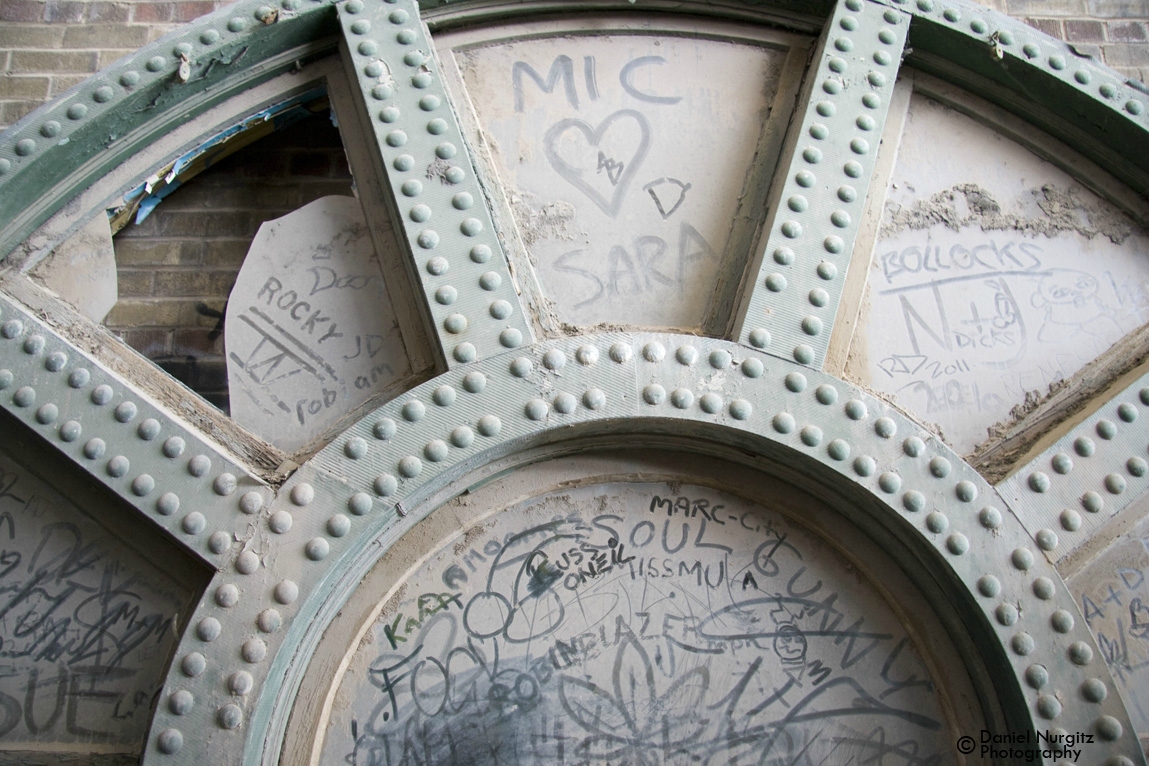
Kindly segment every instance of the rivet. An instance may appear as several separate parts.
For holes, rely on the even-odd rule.
[[[844,73],[847,68],[847,62],[841,58],[836,56],[830,58],[827,62],[828,69],[837,74]],[[820,140],[825,139],[828,135],[828,129],[823,125],[817,123],[811,127],[810,133],[813,137]],[[815,129],[820,127],[820,131]]]
[[[425,406],[419,400],[411,400],[404,404],[401,411],[403,418],[410,422],[418,422],[425,416],[426,410]]]
[[[181,456],[186,446],[184,440],[176,436],[167,438],[162,447],[163,454],[170,459],[174,459]]]
[[[793,357],[799,364],[808,365],[814,363],[814,352],[813,348],[805,344],[800,344],[795,346],[792,352]]]
[[[1051,459],[1051,466],[1056,473],[1063,475],[1068,474],[1073,469],[1073,461],[1066,453],[1060,452]]]
[[[372,433],[375,439],[383,441],[388,440],[394,436],[397,429],[395,421],[389,418],[384,418],[377,422],[373,427]]]
[[[73,420],[69,420],[60,426],[59,433],[61,440],[68,442],[76,441],[82,433],[82,428],[80,422]]]
[[[320,561],[326,558],[330,551],[330,547],[327,541],[321,538],[314,538],[305,545],[304,552],[307,558],[313,561]],[[263,631],[267,633],[272,631]]]
[[[280,534],[285,534],[290,530],[293,524],[293,517],[287,510],[281,510],[272,514],[268,520],[268,526],[273,533]]]
[[[58,416],[59,412],[57,406],[51,403],[48,403],[38,408],[35,416],[37,421],[43,425],[48,425],[54,422]]]
[[[1015,625],[1019,618],[1019,612],[1015,605],[1008,603],[1003,603],[998,605],[994,612],[997,622],[1002,625],[1007,627]]]
[[[500,345],[506,348],[517,348],[522,344],[523,338],[521,331],[516,328],[507,328],[500,332],[499,337]]]
[[[1029,655],[1035,648],[1035,643],[1032,637],[1027,633],[1023,632],[1015,635],[1011,638],[1010,644],[1013,651],[1017,654],[1023,656]]]
[[[835,439],[828,444],[827,451],[828,455],[833,459],[837,461],[843,461],[850,455],[850,447],[848,443],[841,439]]]
[[[236,17],[229,20],[227,24],[227,29],[233,33],[240,33],[246,28],[247,24],[246,20],[241,18]],[[356,12],[354,11],[349,11],[350,12]]]
[[[1011,563],[1016,569],[1023,570],[1027,570],[1034,565],[1034,557],[1031,551],[1025,548],[1016,548],[1011,555]]]
[[[945,532],[949,526],[948,518],[944,514],[939,511],[932,511],[925,519],[926,526],[929,531],[935,534],[939,534]]]
[[[433,440],[424,446],[424,455],[430,462],[441,462],[447,458],[448,454],[448,446],[443,440]]]
[[[254,686],[254,681],[250,673],[246,671],[238,671],[231,674],[228,679],[228,688],[233,695],[244,696],[248,694]]]
[[[401,172],[408,172],[414,167],[414,158],[408,154],[401,154],[393,160],[392,164],[395,169]]]
[[[134,479],[131,485],[131,490],[133,494],[139,497],[144,497],[151,493],[155,487],[155,480],[148,474],[141,474]]]
[[[859,476],[866,477],[872,476],[876,471],[877,465],[875,459],[869,456],[859,456],[853,463],[854,470]]]
[[[687,409],[692,405],[694,398],[692,391],[682,388],[676,388],[671,394],[671,402],[677,409]]]
[[[460,231],[466,236],[472,237],[476,236],[483,231],[483,225],[478,219],[471,217],[464,220],[460,225]],[[432,125],[438,122],[444,122],[441,120],[432,121]]]
[[[402,24],[407,22],[409,15],[404,9],[398,9],[391,12],[388,17],[393,24]]]
[[[436,388],[432,395],[432,399],[435,404],[442,407],[446,407],[450,406],[456,401],[457,393],[453,387],[449,385],[443,385]]]
[[[961,17],[959,12],[956,10],[951,8],[945,10],[943,14],[944,18],[951,23],[955,23],[960,20]]]
[[[474,202],[472,195],[466,192],[461,192],[454,195],[451,200],[452,206],[457,209],[464,210],[471,208],[473,206]]]
[[[370,21],[366,19],[360,19],[351,24],[350,28],[353,33],[357,35],[362,35],[367,33],[371,27]]]
[[[837,274],[837,269],[836,265],[828,261],[821,261],[817,268],[817,272],[820,278],[828,281],[834,279]]]
[[[1105,715],[1098,718],[1095,724],[1098,736],[1103,740],[1110,741],[1114,741],[1120,738],[1123,733],[1123,728],[1121,723],[1115,718],[1111,716]]]
[[[1095,430],[1100,437],[1105,440],[1111,440],[1116,436],[1117,430],[1115,424],[1106,419],[1101,419],[1096,425]]]
[[[73,103],[66,109],[66,114],[69,119],[75,121],[84,119],[87,115],[88,111],[87,105],[80,103]],[[120,82],[123,84],[123,77]],[[5,164],[8,160],[4,160]]]
[[[851,222],[849,214],[841,210],[835,210],[831,215],[831,221],[833,225],[839,228],[845,228],[849,226]]]
[[[666,392],[662,386],[657,384],[652,384],[647,386],[643,390],[642,395],[645,402],[651,406],[660,404],[665,400]]]
[[[1093,652],[1091,647],[1085,642],[1078,641],[1071,644],[1068,648],[1067,655],[1072,662],[1077,665],[1082,666],[1088,665],[1093,660]]]
[[[795,393],[803,391],[807,385],[807,380],[805,376],[800,373],[794,372],[786,375],[784,379],[784,384],[788,390]]]
[[[1000,511],[992,506],[985,506],[979,512],[978,517],[979,521],[984,528],[991,530],[997,529],[1002,524],[1002,517]]]
[[[222,628],[220,623],[215,617],[206,617],[197,624],[196,631],[196,636],[201,640],[205,642],[211,642],[217,639],[221,633]]]
[[[823,241],[823,246],[826,251],[835,254],[843,253],[844,247],[844,240],[836,235],[829,235]]]
[[[41,353],[45,346],[45,341],[44,337],[38,334],[34,334],[27,337],[23,344],[23,349],[26,354],[33,355],[37,355]]]
[[[1116,95],[1116,89],[1111,83],[1104,83],[1099,88],[1099,92],[1104,98],[1111,99]]]
[[[843,165],[843,171],[848,177],[855,178],[862,177],[863,169],[860,163],[850,160]]]
[[[225,608],[231,608],[237,605],[240,597],[239,589],[234,584],[228,583],[220,586],[215,590],[214,597],[215,603],[219,606]]]
[[[398,471],[404,478],[415,478],[421,473],[422,467],[422,462],[415,456],[408,455],[400,459],[397,466]]]
[[[1035,579],[1032,586],[1032,590],[1035,596],[1041,600],[1049,600],[1053,598],[1055,594],[1055,587],[1052,580],[1043,576]]]
[[[215,554],[221,554],[227,551],[231,546],[231,538],[225,531],[218,530],[209,536],[208,543],[208,549]]]
[[[16,406],[24,408],[31,406],[35,402],[36,394],[35,389],[29,386],[24,386],[17,390],[13,396],[13,402]]]
[[[1037,471],[1030,474],[1027,480],[1027,484],[1032,491],[1039,493],[1044,493],[1048,491],[1050,487],[1050,481],[1048,476],[1044,472]]]
[[[1042,695],[1038,697],[1037,706],[1038,714],[1042,717],[1049,720],[1057,718],[1062,711],[1061,703],[1053,695]]]
[[[1048,672],[1044,666],[1036,664],[1028,666],[1023,676],[1026,682],[1031,688],[1040,689],[1048,683],[1049,677]]]
[[[720,370],[728,368],[732,362],[732,358],[730,353],[724,350],[715,350],[710,353],[708,359],[709,363],[712,368]]]
[[[260,612],[256,619],[256,625],[261,632],[268,633],[273,633],[279,630],[282,625],[282,618],[280,613],[277,609],[269,608]],[[317,558],[324,558],[328,549],[328,545],[326,541],[321,538],[316,538],[309,543],[309,547],[314,543],[320,543],[324,553]],[[313,558],[309,553],[309,557]]]
[[[1055,532],[1049,529],[1040,529],[1035,536],[1035,540],[1040,548],[1044,551],[1051,551],[1057,548],[1058,542],[1058,538]]]
[[[598,388],[592,388],[584,392],[582,399],[583,404],[589,409],[597,411],[603,408],[606,402],[606,396],[605,392]]]
[[[891,472],[884,472],[879,476],[878,483],[881,490],[889,494],[895,493],[901,488],[902,482],[901,478],[898,474]]]
[[[573,395],[565,392],[561,392],[554,398],[553,405],[555,411],[561,414],[570,414],[576,410],[578,402]]]
[[[1113,494],[1120,494],[1126,489],[1126,481],[1122,476],[1116,473],[1109,473],[1104,480],[1104,485],[1109,492]]]
[[[357,47],[358,53],[364,56],[374,56],[378,51],[378,46],[374,41],[368,40],[363,40]]]
[[[23,326],[21,321],[17,319],[6,320],[0,328],[0,336],[9,340],[16,338],[23,330]]]
[[[199,478],[207,474],[211,467],[211,462],[205,455],[197,455],[189,460],[187,467],[189,474],[195,477]]]
[[[1141,115],[1144,110],[1144,106],[1141,102],[1130,99],[1125,104],[1125,108],[1128,113],[1137,116]]]
[[[230,496],[237,488],[238,484],[237,479],[233,474],[225,472],[216,477],[213,482],[213,490],[217,495],[224,496]]]
[[[1138,413],[1137,408],[1133,405],[1129,403],[1123,403],[1117,408],[1118,416],[1123,422],[1132,423],[1137,419]]]
[[[451,443],[458,448],[465,448],[470,446],[474,440],[474,433],[468,426],[460,426],[452,430],[450,437]]]
[[[1137,456],[1129,458],[1126,462],[1126,468],[1130,475],[1139,478],[1145,476],[1149,469],[1149,464],[1143,459]]]
[[[194,697],[188,690],[178,690],[168,697],[168,708],[172,714],[179,716],[185,715],[193,709],[194,705]]]
[[[804,188],[811,188],[817,180],[814,174],[806,170],[800,170],[795,176],[795,182],[800,186]]]
[[[193,512],[185,516],[181,523],[181,527],[186,534],[193,535],[197,535],[203,531],[206,525],[206,519],[202,513],[197,512]]]
[[[848,31],[853,31],[857,29],[858,22],[856,18],[849,16],[845,16],[840,20],[839,24],[842,28]]]
[[[1081,695],[1086,700],[1093,703],[1099,703],[1106,699],[1108,692],[1106,684],[1099,679],[1095,678],[1091,678],[1083,682],[1080,688]]]
[[[987,30],[987,24],[981,19],[974,18],[970,23],[970,29],[976,34],[985,34]]]
[[[57,351],[50,354],[45,360],[44,367],[51,372],[57,372],[63,368],[67,361],[67,356],[62,352]]]
[[[745,376],[751,378],[758,378],[764,373],[765,369],[763,364],[759,359],[749,358],[743,361],[740,367]]]
[[[267,651],[267,647],[265,642],[258,638],[251,638],[242,645],[241,650],[241,655],[245,662],[252,664],[260,662],[266,657]]]
[[[293,487],[290,492],[290,498],[292,503],[299,506],[306,506],[314,500],[315,496],[315,489],[310,483],[302,482]]]
[[[79,368],[72,371],[69,375],[68,384],[71,388],[78,389],[87,385],[90,379],[90,372],[84,368]]]
[[[415,50],[404,53],[403,60],[404,64],[411,67],[417,67],[422,65],[426,59],[422,52]]]
[[[168,728],[161,732],[157,738],[157,747],[160,752],[165,754],[172,755],[176,754],[182,749],[183,743],[183,735],[178,729],[172,728]]]
[[[754,348],[764,348],[770,345],[770,332],[766,331],[763,327],[759,327],[755,330],[751,330],[747,339]]]
[[[529,358],[525,357],[519,357],[511,361],[509,368],[510,373],[515,377],[520,378],[525,378],[530,375],[533,370],[533,364]]]
[[[14,149],[16,154],[19,156],[28,156],[34,153],[36,149],[36,143],[33,139],[25,138],[16,142]]]
[[[476,425],[479,433],[486,437],[493,437],[498,435],[501,430],[501,421],[497,416],[491,415],[485,415],[478,420]]]
[[[1061,512],[1059,518],[1062,528],[1068,531],[1076,531],[1080,528],[1082,520],[1080,514],[1071,509],[1066,509]]]
[[[846,403],[844,410],[848,418],[856,421],[864,419],[868,413],[865,405],[861,400],[853,399]]]
[[[946,549],[955,556],[963,556],[967,550],[970,550],[970,539],[960,532],[956,532],[946,538]]]
[[[178,495],[168,492],[163,494],[157,499],[156,506],[157,512],[165,516],[169,516],[177,512],[180,506],[180,501]]]
[[[350,530],[350,519],[346,516],[342,514],[337,514],[329,518],[326,527],[328,534],[337,538],[345,536]]]
[[[276,602],[285,605],[293,603],[298,598],[299,590],[297,584],[290,580],[285,580],[278,583],[273,590],[273,596]]]
[[[371,511],[373,500],[367,493],[359,492],[351,496],[348,502],[348,510],[355,515],[364,515]]]
[[[846,37],[840,37],[835,40],[834,45],[837,50],[843,52],[850,52],[853,48],[853,43],[851,39]]]
[[[1050,619],[1051,628],[1059,633],[1068,633],[1074,628],[1074,620],[1070,612],[1063,610],[1057,610],[1052,615]]]
[[[1078,437],[1074,442],[1074,450],[1079,456],[1086,457],[1092,456],[1095,451],[1095,444],[1089,437]]]
[[[411,208],[408,214],[411,220],[418,223],[423,223],[429,220],[432,216],[432,212],[430,207],[424,204],[417,204]]]
[[[997,596],[1000,591],[1000,583],[995,576],[986,574],[980,577],[977,583],[977,588],[980,594],[987,598],[992,598]]]
[[[810,164],[816,164],[820,162],[823,156],[821,151],[815,147],[809,147],[804,150],[802,154],[804,160]]]
[[[366,441],[360,437],[354,437],[346,442],[344,446],[344,452],[347,457],[354,460],[362,459],[368,453],[368,447]]]
[[[774,416],[772,420],[773,427],[778,433],[787,434],[792,432],[796,426],[795,419],[788,413],[779,413]]]
[[[850,145],[851,150],[855,153],[861,155],[868,153],[870,147],[869,142],[861,138],[856,138],[851,140]]]
[[[102,439],[96,438],[92,438],[83,446],[83,453],[85,457],[92,460],[99,459],[105,453],[105,443]]]
[[[203,673],[206,668],[206,659],[200,652],[192,652],[182,658],[181,663],[181,671],[188,677],[197,677]]]
[[[699,404],[701,409],[708,414],[716,414],[721,411],[723,405],[723,401],[722,397],[715,393],[711,392],[702,395],[699,400]]]
[[[822,82],[822,90],[826,93],[832,95],[840,94],[843,86],[840,80],[832,78],[828,78]],[[818,151],[817,150],[807,149],[806,152]],[[818,154],[820,160],[820,151]],[[815,163],[817,160],[813,160]]]
[[[810,315],[803,318],[801,325],[803,332],[807,334],[807,335],[816,336],[821,332],[823,327],[821,319],[815,316]]]
[[[462,383],[464,390],[470,393],[480,393],[485,389],[486,383],[486,378],[484,374],[480,372],[474,371],[466,374],[463,379]]]
[[[787,286],[787,281],[784,275],[776,272],[769,274],[766,278],[765,285],[769,291],[776,292],[780,292],[785,290]]]
[[[837,401],[838,395],[837,389],[828,384],[821,384],[815,390],[815,397],[818,402],[823,405],[831,405]]]
[[[118,455],[111,458],[108,462],[106,469],[107,474],[114,478],[121,478],[130,470],[130,462],[126,456]]]
[[[1097,492],[1090,491],[1083,494],[1081,501],[1083,508],[1090,513],[1098,513],[1104,508],[1104,502],[1101,496]]]
[[[228,703],[217,710],[217,721],[220,727],[229,730],[235,729],[241,725],[243,720],[243,716],[242,709],[237,705],[233,703]]]

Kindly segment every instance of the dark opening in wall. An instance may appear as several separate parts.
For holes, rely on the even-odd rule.
[[[241,264],[260,225],[327,195],[352,195],[352,181],[338,129],[332,123],[326,109],[284,127],[219,161],[174,191],[142,221],[128,225],[114,237],[120,298],[104,323],[130,345],[225,413],[229,409],[224,333],[224,309]]]

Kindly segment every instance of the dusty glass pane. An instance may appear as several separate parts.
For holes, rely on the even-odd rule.
[[[742,194],[755,180],[756,152],[777,86],[785,51],[717,40],[643,34],[581,35],[520,40],[459,51],[455,55],[521,239],[558,321],[581,326],[607,324],[692,328],[700,326],[714,293]]]
[[[869,276],[868,312],[854,341],[850,371],[923,420],[939,427],[947,443],[965,453],[987,438],[988,428],[1011,417],[1011,409],[1033,403],[1127,333],[1149,321],[1149,236],[1113,206],[1087,190],[1068,175],[992,129],[921,95],[913,96]]]
[[[675,483],[595,484],[548,494],[519,504],[444,546],[417,569],[358,646],[339,689],[323,749],[323,763],[435,763],[518,764],[862,763],[889,755],[890,742],[917,764],[948,761],[952,740],[929,672],[912,640],[873,586],[828,545],[765,508],[716,490]]]

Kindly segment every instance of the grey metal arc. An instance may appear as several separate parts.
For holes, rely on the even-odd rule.
[[[380,161],[376,163],[392,193],[393,218],[401,222],[417,284],[421,285],[443,359],[451,366],[464,364],[534,342],[533,330],[519,303],[509,266],[442,79],[430,40],[420,21],[415,0],[393,0],[384,3],[349,0],[338,7],[345,40],[344,55],[349,75],[357,83]]]
[[[282,0],[277,6],[260,0],[241,0],[149,45],[66,92],[62,97],[24,117],[0,137],[0,259],[6,256],[51,215],[95,179],[150,143],[151,139],[248,87],[335,48],[338,25],[334,6],[318,0]],[[911,14],[910,37],[915,59],[944,77],[966,68],[987,82],[1003,83],[1014,97],[1003,105],[1041,123],[1057,135],[1072,130],[1085,153],[1142,192],[1149,190],[1149,157],[1142,151],[1149,128],[1149,97],[1131,88],[1118,75],[1021,23],[963,0],[880,0],[884,4]],[[485,18],[519,17],[532,7],[554,9],[546,1],[529,4],[426,0],[420,6],[434,11],[437,25],[482,6]],[[777,7],[823,16],[825,3],[779,2]],[[711,14],[721,12],[706,3],[673,3],[674,10]],[[768,11],[774,3],[746,0],[747,9]],[[645,4],[619,1],[616,9],[648,9]],[[587,7],[614,8],[615,4],[596,2]],[[186,59],[186,78],[180,74]]]
[[[873,170],[874,161],[903,52],[909,15],[866,0],[846,0],[838,4],[826,25],[798,108],[801,117],[787,144],[789,159],[781,192],[767,220],[768,237],[763,251],[751,262],[752,287],[735,322],[735,336],[741,342],[819,369],[824,361]]]
[[[1061,578],[993,487],[937,439],[893,408],[836,378],[726,341],[664,334],[609,334],[560,339],[449,371],[368,415],[300,469],[259,517],[260,567],[250,572],[227,565],[214,580],[191,620],[162,692],[144,761],[150,764],[193,762],[210,742],[212,756],[231,763],[275,763],[294,691],[326,625],[368,567],[441,502],[443,489],[476,468],[576,434],[609,434],[614,445],[627,436],[690,435],[680,449],[706,451],[715,443],[769,457],[800,475],[799,486],[847,489],[854,507],[846,509],[863,526],[903,541],[946,592],[950,616],[996,673],[995,683],[1012,727],[1094,732],[1111,763],[1142,763],[1139,746],[1105,663]]]

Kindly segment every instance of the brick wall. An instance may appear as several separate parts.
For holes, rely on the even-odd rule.
[[[132,346],[221,409],[228,410],[222,312],[244,256],[261,223],[280,216],[325,195],[351,195],[351,181],[339,134],[325,114],[319,114],[287,127],[243,149],[208,169],[171,194],[140,225],[129,225],[114,237],[120,298],[104,323]]]

